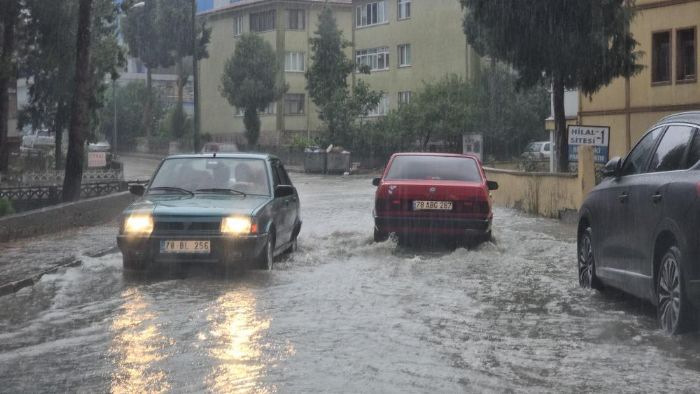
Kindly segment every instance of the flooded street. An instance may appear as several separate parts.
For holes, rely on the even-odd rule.
[[[658,329],[652,306],[614,291],[600,293],[579,288],[576,275],[575,229],[552,220],[530,217],[512,210],[495,209],[495,241],[472,250],[435,247],[399,248],[393,240],[379,245],[372,242],[373,187],[367,177],[324,177],[292,174],[301,199],[303,224],[298,253],[278,258],[274,271],[244,271],[225,278],[212,269],[196,268],[168,271],[149,279],[124,277],[120,253],[83,259],[83,265],[44,276],[38,284],[0,299],[0,392],[402,392],[696,392],[700,384],[700,336],[669,337]]]

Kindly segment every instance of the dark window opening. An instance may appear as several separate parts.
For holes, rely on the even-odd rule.
[[[678,81],[696,80],[697,76],[696,71],[696,28],[677,30],[677,75],[676,77]]]
[[[652,34],[652,82],[669,82],[671,79],[671,36],[670,32],[660,32]]]

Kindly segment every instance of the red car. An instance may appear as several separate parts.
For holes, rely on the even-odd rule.
[[[373,185],[378,186],[375,199],[374,217],[375,221],[374,238],[377,243],[387,240],[390,233],[395,233],[401,237],[411,235],[441,235],[455,237],[464,237],[481,242],[491,240],[492,208],[489,191],[498,189],[498,183],[487,180],[480,162],[477,158],[469,155],[434,153],[397,153],[391,157],[382,177],[373,179]]]

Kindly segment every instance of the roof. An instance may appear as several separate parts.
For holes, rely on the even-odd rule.
[[[164,159],[172,159],[195,158],[228,158],[251,159],[261,159],[263,160],[276,159],[277,157],[273,155],[265,153],[208,153],[204,154],[181,154],[168,156]]]
[[[658,121],[657,124],[661,124],[675,122],[683,122],[687,123],[700,124],[700,111],[690,111],[686,112],[683,112],[670,115],[667,116]]]
[[[213,9],[203,12],[197,14],[200,15],[213,15],[233,10],[237,8],[269,2],[274,2],[280,0],[241,0],[222,7]],[[295,0],[300,3],[323,4],[325,3],[341,5],[352,5],[352,0]]]

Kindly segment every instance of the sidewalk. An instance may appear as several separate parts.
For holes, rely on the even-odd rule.
[[[0,296],[16,291],[20,288],[31,284],[43,274],[64,266],[79,264],[80,256],[92,256],[105,253],[116,247],[117,223],[114,221],[105,225],[68,230],[60,233],[8,242],[0,244]]]

